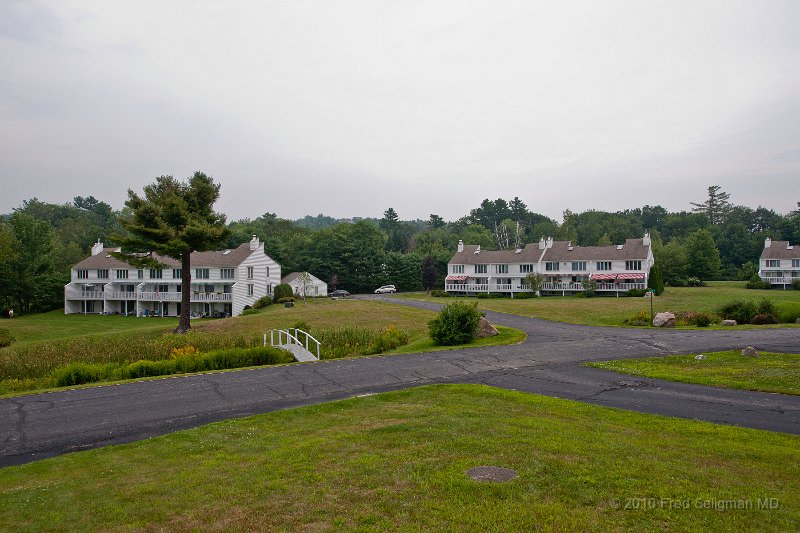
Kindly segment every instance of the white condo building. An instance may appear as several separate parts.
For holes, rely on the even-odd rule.
[[[781,287],[785,289],[790,287],[795,280],[800,279],[800,247],[791,245],[789,241],[773,241],[769,237],[765,239],[765,245],[760,258],[759,267],[759,275],[763,280],[768,282],[775,286]]]
[[[111,252],[119,252],[120,248],[106,248],[99,242],[92,247],[92,255],[72,267],[70,283],[66,284],[64,294],[65,314],[77,313],[116,314],[143,316],[178,316],[181,311],[181,266],[178,260],[154,254],[150,255],[166,267],[159,269],[139,269],[113,257]],[[265,295],[271,295],[273,287],[281,282],[281,266],[265,253],[264,244],[254,235],[252,240],[234,249],[204,252],[193,252],[191,256],[191,313],[196,316],[238,316],[249,305]]]
[[[646,233],[643,238],[626,240],[624,244],[607,246],[593,246],[589,247],[573,246],[571,242],[542,238],[538,244],[532,243],[518,250],[483,251],[477,245],[465,245],[460,240],[457,251],[449,262],[445,290],[457,294],[471,295],[483,292],[493,292],[511,294],[529,291],[524,278],[532,273],[539,273],[545,277],[540,291],[544,294],[569,294],[584,291],[583,281],[590,280],[597,282],[597,292],[622,292],[632,289],[642,289],[647,287],[650,269],[654,263],[650,236]]]

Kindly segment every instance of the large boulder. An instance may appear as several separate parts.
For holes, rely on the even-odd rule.
[[[485,317],[481,317],[478,326],[476,337],[478,338],[482,338],[494,336],[499,334],[499,332]]]
[[[653,320],[653,326],[658,327],[675,327],[676,318],[672,312],[662,312],[656,314]]]
[[[721,325],[724,326],[737,326],[737,321],[732,319],[725,319],[727,320],[722,320]]]
[[[743,356],[750,357],[758,358],[760,357],[759,353],[754,347],[750,346],[746,346],[746,347],[742,349],[741,353]]]

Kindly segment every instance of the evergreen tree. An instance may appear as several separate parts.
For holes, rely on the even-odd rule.
[[[436,287],[437,275],[434,259],[431,255],[427,255],[422,263],[421,274],[421,280],[424,290],[429,291],[435,287]]]
[[[648,287],[652,289],[656,295],[660,295],[663,293],[665,286],[661,266],[656,262],[651,268],[649,275],[648,282]]]
[[[698,278],[702,280],[709,280],[714,279],[718,276],[720,268],[720,255],[711,232],[705,229],[701,229],[690,234],[686,241],[687,263],[687,274]]]
[[[213,211],[213,205],[219,197],[220,185],[214,183],[211,177],[197,171],[187,182],[179,182],[171,176],[159,176],[154,184],[144,186],[144,198],[129,189],[126,204],[131,210],[131,216],[119,219],[129,234],[115,238],[128,252],[114,255],[135,266],[163,267],[151,257],[144,258],[131,252],[151,251],[180,261],[182,276],[182,294],[181,313],[176,333],[184,333],[190,330],[191,264],[191,251],[205,251],[217,248],[223,243],[229,231],[225,224],[225,216]]]
[[[715,185],[708,188],[708,196],[707,200],[701,203],[690,202],[693,207],[693,211],[706,214],[712,224],[717,224],[722,223],[732,207],[729,201],[730,194],[722,191],[720,186]]]

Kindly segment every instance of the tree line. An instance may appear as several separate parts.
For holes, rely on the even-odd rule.
[[[560,222],[530,210],[520,198],[485,200],[462,217],[451,222],[432,212],[427,220],[402,220],[394,208],[388,207],[381,218],[338,220],[321,214],[290,221],[268,212],[257,218],[227,222],[227,247],[234,248],[255,234],[264,242],[267,253],[282,265],[282,272],[309,271],[335,288],[364,293],[389,282],[404,291],[443,286],[447,264],[460,240],[489,250],[518,248],[548,236],[583,246],[619,244],[628,238],[638,238],[649,230],[656,259],[667,285],[682,285],[688,278],[749,280],[756,272],[765,237],[800,244],[800,209],[783,215],[765,207],[752,208],[731,203],[728,194],[718,186],[711,186],[705,199],[687,203],[687,211],[671,212],[657,205],[612,212],[590,210],[578,214],[566,209]],[[70,267],[87,256],[96,239],[111,245],[110,236],[126,234],[119,221],[129,207],[116,211],[108,204],[91,197],[77,197],[65,204],[49,204],[33,198],[0,219],[0,307],[26,312],[45,311],[63,306],[63,285],[69,282]]]

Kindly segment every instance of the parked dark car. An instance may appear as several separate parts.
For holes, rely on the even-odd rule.
[[[344,290],[334,290],[336,291],[332,291],[329,295],[330,297],[339,298],[345,298],[351,294],[348,291]]]

